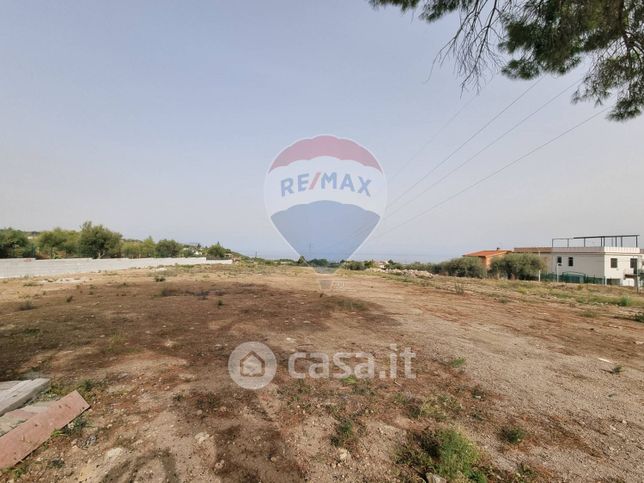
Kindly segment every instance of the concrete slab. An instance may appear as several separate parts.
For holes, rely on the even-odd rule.
[[[78,392],[74,391],[58,401],[52,401],[45,411],[37,414],[0,437],[0,469],[12,467],[23,459],[49,439],[54,430],[61,429],[90,407]]]
[[[21,381],[6,381],[14,384],[7,384],[5,389],[0,389],[0,416],[10,411],[21,407],[49,387],[49,379],[41,378],[36,379]]]
[[[23,381],[17,381],[0,381],[0,391],[8,390],[19,383]]]
[[[43,401],[28,405],[21,408],[10,411],[1,416],[0,417],[0,436],[8,432],[22,423],[28,420],[35,415],[46,411],[53,401]]]

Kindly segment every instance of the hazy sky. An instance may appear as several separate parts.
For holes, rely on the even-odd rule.
[[[375,10],[364,0],[240,2],[88,1],[37,2],[3,0],[0,11],[0,226],[39,230],[57,226],[76,228],[86,219],[102,223],[130,237],[172,237],[185,242],[220,243],[243,252],[271,256],[293,254],[266,217],[262,188],[268,165],[282,149],[296,140],[326,133],[351,138],[368,148],[393,177],[462,106],[462,113],[389,184],[389,199],[395,199],[531,85],[497,76],[469,103],[475,93],[462,93],[449,61],[427,80],[433,56],[455,26],[452,19],[433,26],[393,9]],[[619,125],[600,117],[435,210],[392,232],[387,230],[448,197],[596,112],[592,103],[571,105],[570,90],[490,149],[382,223],[355,258],[368,257],[436,260],[478,249],[546,244],[555,236],[644,232],[642,185],[644,177],[644,118]],[[412,192],[420,192],[582,75],[581,70],[564,78],[546,78]]]

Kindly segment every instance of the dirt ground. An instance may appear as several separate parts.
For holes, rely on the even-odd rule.
[[[0,473],[0,481],[35,481],[425,481],[435,461],[447,462],[443,453],[424,453],[423,436],[454,429],[478,448],[472,474],[460,474],[451,481],[644,482],[644,324],[635,320],[644,310],[644,300],[626,289],[496,281],[457,280],[446,277],[423,279],[362,272],[319,275],[306,268],[237,265],[126,271],[49,279],[41,278],[0,281],[0,380],[42,376],[52,378],[52,389],[42,398],[53,398],[78,388],[92,408],[13,469]],[[414,377],[381,378],[378,370],[374,379],[289,377],[287,366],[293,352],[369,352],[381,367],[407,346],[416,354],[412,362]],[[267,387],[256,391],[242,389],[228,377],[228,356],[239,343],[261,341],[274,351],[278,364],[277,375]],[[311,359],[303,359],[298,367],[304,372]],[[320,280],[333,280],[331,287],[321,288]]]

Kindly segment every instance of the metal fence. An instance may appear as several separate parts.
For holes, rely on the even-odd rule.
[[[544,281],[555,282],[557,281],[565,283],[574,283],[597,284],[604,285],[606,281],[604,278],[596,277],[589,276],[582,273],[572,272],[565,272],[558,275],[554,273],[541,274],[541,280]]]

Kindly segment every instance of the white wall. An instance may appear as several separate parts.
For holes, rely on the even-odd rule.
[[[582,273],[593,277],[624,280],[625,274],[633,274],[633,270],[629,267],[631,258],[640,258],[640,267],[641,265],[642,256],[638,248],[620,247],[587,247],[585,248],[553,248],[549,267],[553,274],[556,270],[557,257],[562,257],[562,263],[559,269],[559,273],[572,272]],[[611,258],[618,258],[618,268],[611,268]],[[573,267],[568,266],[568,258],[573,256]]]
[[[118,258],[100,259],[78,258],[47,260],[37,260],[29,258],[0,259],[0,278],[14,278],[28,276],[43,276],[119,270],[131,268],[142,268],[177,265],[222,264],[232,264],[232,260],[207,260],[203,258],[144,258],[136,259]]]

